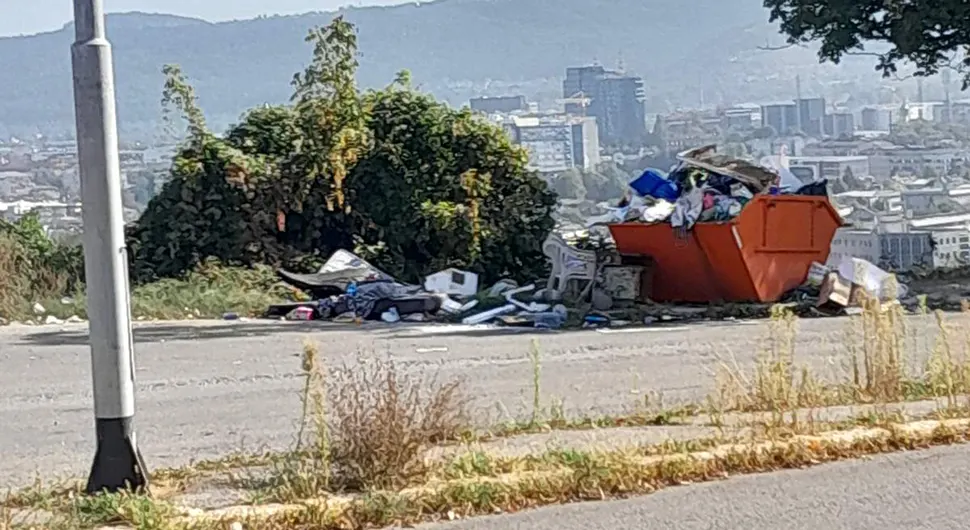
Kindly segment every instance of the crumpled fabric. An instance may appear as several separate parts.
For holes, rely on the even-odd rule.
[[[317,310],[321,318],[329,318],[340,313],[351,311],[357,316],[365,319],[369,318],[377,302],[384,299],[406,298],[424,292],[422,286],[406,285],[391,281],[380,280],[376,281],[363,282],[357,285],[356,295],[346,295],[332,296],[318,301]]]
[[[714,220],[719,221],[724,221],[732,219],[740,213],[743,205],[740,201],[732,197],[722,196],[718,196],[715,202],[714,209]]]
[[[690,229],[696,222],[703,210],[704,190],[696,186],[688,192],[683,194],[676,202],[674,211],[670,218],[671,227]]]
[[[389,281],[375,281],[366,283],[358,284],[356,296],[353,297],[353,310],[359,316],[363,318],[368,318],[373,310],[377,302],[383,299],[388,299],[403,298],[425,292],[421,286],[407,285]]]

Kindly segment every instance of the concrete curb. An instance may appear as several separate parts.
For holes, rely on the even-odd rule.
[[[642,457],[637,462],[646,466],[684,460],[702,461],[727,458],[733,455],[755,455],[771,451],[796,450],[817,450],[824,447],[847,448],[868,442],[877,443],[901,438],[919,442],[931,443],[941,430],[953,431],[970,437],[970,419],[954,419],[950,420],[931,420],[897,424],[875,428],[857,428],[849,430],[828,432],[817,435],[798,435],[783,441],[726,444],[707,451]],[[231,524],[235,522],[252,521],[301,513],[309,508],[323,509],[337,518],[360,497],[352,495],[343,495],[320,499],[314,499],[294,504],[244,505],[208,510],[185,507],[178,508],[182,515],[177,522],[194,524],[205,523]],[[515,484],[538,479],[553,479],[570,474],[570,470],[475,478],[465,482],[500,482],[508,484]],[[401,495],[417,500],[458,481],[451,481],[400,491]],[[876,449],[880,446],[874,445],[866,454],[879,454],[887,452]],[[611,454],[617,451],[603,451]]]

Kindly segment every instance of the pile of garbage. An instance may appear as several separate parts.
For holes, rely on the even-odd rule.
[[[469,310],[477,304],[477,299],[465,300],[477,292],[477,276],[459,271],[446,271],[430,276],[424,287],[400,282],[351,252],[339,250],[314,274],[300,274],[278,269],[277,275],[284,282],[306,293],[311,300],[270,306],[265,317],[293,320],[375,321],[396,322],[403,320],[420,322],[441,316],[460,314]],[[442,277],[462,281],[456,286],[447,283],[443,286],[434,283]]]
[[[863,259],[847,256],[840,261],[837,267],[827,267],[819,263],[813,263],[802,291],[817,291],[816,307],[825,308],[839,312],[857,312],[864,304],[866,299],[877,299],[884,303],[895,303],[907,297],[909,289],[900,282],[896,276]]]
[[[276,274],[284,282],[308,295],[311,300],[271,306],[264,315],[269,318],[284,318],[288,320],[325,320],[341,322],[383,321],[387,323],[441,321],[474,325],[494,322],[509,326],[523,326],[545,328],[559,328],[565,324],[568,313],[566,307],[561,304],[552,305],[543,301],[545,289],[537,291],[534,284],[521,287],[511,280],[504,280],[480,293],[478,289],[478,277],[475,273],[450,268],[428,276],[421,286],[400,282],[351,252],[339,250],[314,274],[301,274],[279,269]],[[489,308],[472,313],[482,301]]]
[[[755,195],[770,194],[827,195],[826,182],[805,184],[783,167],[769,168],[717,153],[714,144],[682,152],[677,157],[679,162],[667,173],[657,169],[648,169],[629,184],[634,193],[624,197],[613,211],[606,215],[589,221],[588,226],[621,222],[642,222],[649,223],[668,222],[676,229],[690,230],[696,222],[725,222],[737,217],[745,206]]]

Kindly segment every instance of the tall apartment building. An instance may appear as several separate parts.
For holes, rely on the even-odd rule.
[[[762,106],[762,126],[774,128],[775,132],[781,135],[785,135],[798,128],[798,107],[793,103],[776,103]]]
[[[825,126],[826,106],[826,102],[824,98],[804,98],[796,101],[800,117],[802,132],[809,135],[818,136],[826,134]]]
[[[862,109],[861,114],[861,126],[862,130],[871,131],[891,131],[893,120],[893,110],[885,107],[867,107]]]
[[[825,135],[836,138],[847,136],[851,137],[855,131],[855,122],[854,115],[849,112],[836,112],[834,113],[825,115],[823,119],[824,123],[824,131]]]
[[[790,102],[775,103],[762,106],[762,126],[770,126],[779,134],[784,135],[796,130],[800,130],[804,133],[813,136],[820,136],[825,134],[825,98],[804,98]]]
[[[647,132],[644,99],[643,82],[641,78],[606,69],[601,66],[567,67],[566,77],[563,82],[563,96],[567,101],[565,107],[567,114],[578,114],[595,117],[598,129],[600,143],[613,145],[628,143],[637,144],[645,139]],[[588,107],[570,100],[585,98],[589,101]]]
[[[563,115],[513,117],[507,127],[512,140],[526,149],[529,154],[529,168],[542,173],[562,172],[572,168],[591,169],[600,163],[598,133],[595,118]]]
[[[566,68],[566,77],[563,81],[563,98],[569,99],[588,98],[592,98],[598,89],[600,79],[608,72],[604,67],[596,65],[573,67]],[[564,105],[566,114],[580,115],[584,114],[585,110],[584,106],[580,103],[576,102],[568,102]]]

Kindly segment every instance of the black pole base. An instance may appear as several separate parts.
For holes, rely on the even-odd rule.
[[[123,490],[134,492],[147,492],[148,484],[148,475],[141,455],[133,439],[132,417],[111,419],[96,418],[97,448],[90,476],[87,483],[86,492],[91,495],[104,492],[114,493]]]

